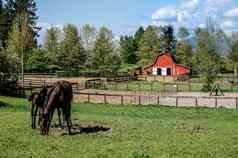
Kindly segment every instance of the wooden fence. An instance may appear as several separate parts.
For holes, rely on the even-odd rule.
[[[103,80],[92,80],[88,82],[86,87],[93,89],[112,90],[132,91],[146,91],[165,92],[202,92],[203,90],[203,84],[200,84],[188,82],[187,83],[183,82],[177,82],[173,83],[165,82],[147,82],[143,81],[135,82],[107,82]],[[220,86],[223,92],[238,92],[238,85],[232,84],[221,84]]]
[[[38,90],[44,86],[51,86],[57,81],[53,81],[39,80],[32,80],[26,79],[28,80],[24,80],[24,89],[26,90],[30,90],[31,92],[34,91],[40,91]],[[80,83],[75,83],[71,82],[72,87],[74,92],[77,92],[83,89],[85,89],[85,85]],[[19,86],[22,86],[22,84],[20,80],[18,83]]]
[[[79,92],[75,93],[76,102],[81,102],[100,103],[107,104],[136,105],[154,105],[182,107],[203,107],[220,108],[218,107],[232,108],[237,109],[238,107],[238,97],[213,97],[187,96],[170,96],[148,95],[130,95],[112,94],[90,93],[84,93]]]

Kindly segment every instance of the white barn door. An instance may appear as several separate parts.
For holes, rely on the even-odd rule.
[[[157,75],[157,68],[153,68],[152,70],[152,74],[155,75]]]
[[[161,72],[162,76],[167,76],[167,68],[162,68],[162,74]]]

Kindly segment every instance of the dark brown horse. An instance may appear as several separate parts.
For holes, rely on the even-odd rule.
[[[63,113],[64,118],[66,121],[68,129],[69,134],[71,134],[71,102],[73,98],[73,92],[72,87],[70,83],[66,81],[59,81],[55,83],[52,88],[47,91],[47,93],[44,104],[43,117],[43,122],[41,128],[41,133],[44,135],[48,135],[49,130],[51,122],[55,109],[61,109]]]
[[[40,125],[42,118],[43,109],[44,97],[41,97],[40,93],[36,92],[32,93],[30,97],[28,99],[29,102],[31,102],[31,125],[32,129],[35,129],[36,127],[36,118],[38,110],[39,108],[39,114],[38,125]]]
[[[31,125],[32,129],[35,129],[36,127],[36,119],[38,110],[39,110],[38,117],[39,115],[38,121],[38,125],[40,126],[42,121],[43,113],[43,107],[46,95],[47,95],[47,91],[49,90],[50,92],[51,88],[50,87],[46,88],[48,87],[43,87],[41,91],[39,92],[34,92],[29,96],[28,101],[31,102]],[[60,127],[62,127],[61,118],[61,112],[59,108],[57,108],[58,113],[59,123]]]

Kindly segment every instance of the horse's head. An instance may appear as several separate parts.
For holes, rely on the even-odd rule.
[[[44,110],[43,115],[43,119],[41,127],[41,134],[44,135],[48,135],[49,129],[50,113],[46,110]]]
[[[51,122],[50,117],[51,111],[48,109],[51,109],[51,107],[49,108],[47,108],[49,103],[50,106],[52,104],[48,102],[50,101],[49,100],[52,92],[54,88],[51,86],[52,87],[48,86],[50,87],[43,87],[43,88],[40,93],[41,93],[41,96],[44,97],[43,108],[42,118],[41,133],[44,135],[48,135],[50,120]]]

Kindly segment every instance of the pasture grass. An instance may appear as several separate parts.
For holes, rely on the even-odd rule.
[[[0,108],[0,157],[3,158],[7,157],[11,158],[18,157],[30,157],[39,158],[43,157],[56,158],[76,157],[89,158],[148,158],[208,158],[236,158],[238,154],[238,111],[229,109],[189,108],[179,108],[152,106],[122,106],[82,103],[73,105],[72,116],[73,123],[88,124],[97,124],[106,126],[111,128],[111,131],[89,134],[79,134],[72,136],[66,135],[62,136],[51,133],[50,136],[41,136],[38,129],[33,131],[30,127],[30,114],[27,100],[7,97],[0,97],[0,101],[8,105]]]

